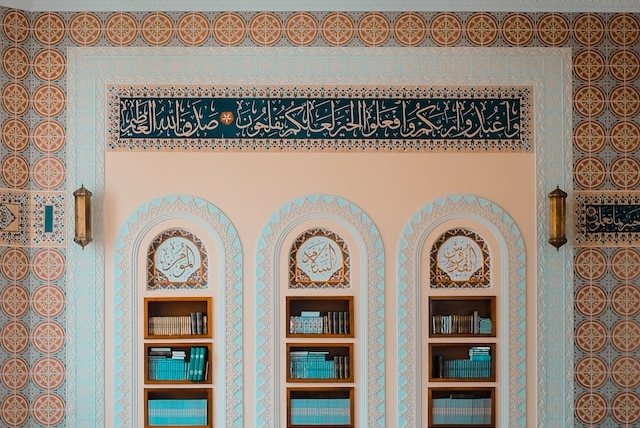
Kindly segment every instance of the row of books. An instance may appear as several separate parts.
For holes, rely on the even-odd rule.
[[[490,318],[479,317],[477,310],[472,313],[468,314],[432,315],[432,333],[437,334],[492,334],[492,323]]]
[[[432,399],[432,424],[437,425],[487,425],[491,423],[491,398],[464,398],[465,394],[453,395],[450,397]]]
[[[349,378],[349,356],[334,356],[331,358],[328,351],[291,351],[289,356],[290,366],[290,378],[295,379],[345,379]]]
[[[208,404],[207,399],[150,399],[148,402],[148,424],[151,426],[203,426],[208,424],[207,412]]]
[[[193,312],[189,315],[177,316],[153,316],[148,318],[148,335],[200,335],[207,334],[208,330],[208,324],[207,315],[201,312]]]
[[[291,425],[316,425],[320,426],[347,425],[351,424],[351,401],[347,398],[292,398],[290,401],[290,421]]]
[[[177,381],[192,381],[196,382],[206,380],[208,372],[208,359],[206,347],[193,346],[189,350],[189,355],[187,359],[187,351],[173,349],[169,347],[153,347],[149,348],[148,363],[148,375],[150,380]]]
[[[445,360],[443,365],[442,378],[453,378],[457,379],[464,378],[491,378],[491,361],[478,361],[466,359],[458,359],[456,360]]]
[[[323,315],[318,311],[301,311],[300,316],[290,316],[289,325],[289,330],[291,334],[350,334],[350,317],[349,312],[339,311],[330,311]]]

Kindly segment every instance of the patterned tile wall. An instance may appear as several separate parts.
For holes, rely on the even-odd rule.
[[[63,280],[67,240],[64,222],[65,190],[65,79],[66,67],[65,48],[71,46],[441,46],[479,46],[506,47],[561,46],[573,48],[574,188],[580,191],[630,193],[640,191],[640,14],[497,13],[289,12],[160,13],[31,13],[0,8],[2,31],[0,186],[0,412],[1,425],[63,427],[65,411],[65,287]],[[575,247],[575,426],[635,426],[640,420],[640,280],[640,247],[615,240],[601,247]]]

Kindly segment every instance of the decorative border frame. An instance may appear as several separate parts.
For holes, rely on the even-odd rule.
[[[572,194],[572,71],[571,48],[481,48],[465,47],[443,48],[288,48],[216,47],[195,49],[175,47],[156,48],[144,47],[68,47],[67,52],[67,191],[70,195],[78,182],[96,191],[94,221],[103,222],[103,203],[100,196],[104,190],[106,125],[106,87],[115,84],[165,84],[179,81],[190,85],[214,79],[230,84],[282,84],[284,79],[291,84],[331,84],[348,79],[358,84],[402,85],[408,81],[421,85],[444,84],[492,85],[521,84],[525,81],[534,86],[534,146],[536,161],[536,242],[528,244],[536,247],[537,286],[536,387],[538,426],[571,426],[575,425],[573,385],[573,308],[572,255],[567,246],[552,252],[548,244],[547,193],[558,185]],[[72,245],[67,258],[67,360],[76,362],[78,371],[67,371],[66,422],[72,426],[104,426],[105,414],[104,345],[101,334],[104,330],[104,270],[105,262],[101,231],[95,230],[95,252],[84,252]],[[404,414],[404,383],[398,385],[398,415]],[[261,401],[255,405],[264,425],[264,406],[270,407],[272,403]],[[67,210],[66,224],[73,224],[72,210]],[[81,355],[96,355],[95,359],[81,359]],[[398,428],[407,426],[400,418]],[[371,62],[382,66],[370,67]]]

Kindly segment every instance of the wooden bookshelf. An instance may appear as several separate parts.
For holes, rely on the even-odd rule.
[[[144,354],[144,428],[155,427],[181,428],[186,427],[213,428],[213,390],[212,367],[214,362],[212,298],[189,296],[185,297],[144,297],[144,342],[142,350]]]
[[[354,297],[349,295],[329,296],[299,296],[290,295],[285,298],[286,312],[286,343],[284,348],[287,373],[285,377],[287,424],[287,428],[317,428],[331,426],[350,428],[355,427],[355,387],[356,379],[355,342]]]
[[[496,390],[497,350],[499,345],[496,333],[497,322],[496,297],[492,295],[474,295],[472,290],[462,290],[458,295],[432,295],[428,297],[428,314],[426,318],[428,335],[426,367],[428,367],[427,390],[428,426],[432,428],[443,427],[496,427]]]

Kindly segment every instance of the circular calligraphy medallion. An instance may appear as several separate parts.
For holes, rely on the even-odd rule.
[[[177,236],[168,238],[161,243],[155,251],[154,266],[157,274],[155,278],[163,278],[163,282],[170,284],[183,284],[188,282],[195,273],[199,272],[202,266],[201,253],[191,240]]]
[[[304,241],[298,249],[296,253],[296,262],[297,268],[307,276],[310,282],[317,283],[326,283],[333,277],[336,271],[342,269],[344,263],[343,254],[337,243],[331,239],[325,236],[313,236]]]
[[[446,240],[439,248],[437,252],[437,267],[451,279],[451,281],[458,282],[469,281],[474,273],[483,266],[483,255],[480,246],[472,239],[466,236],[453,236]]]

